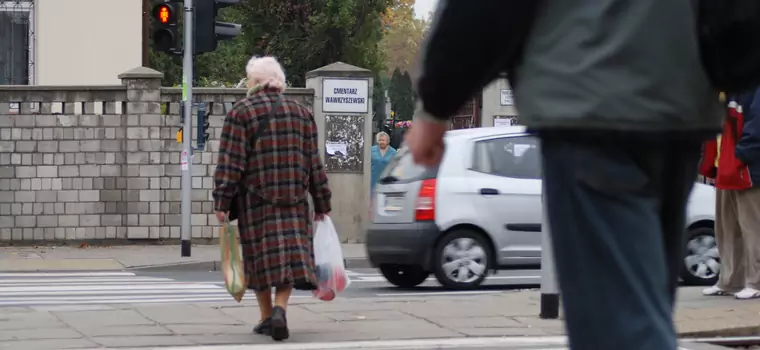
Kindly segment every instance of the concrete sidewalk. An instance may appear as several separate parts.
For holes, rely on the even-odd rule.
[[[12,272],[17,271],[32,271],[117,270],[138,268],[204,270],[202,271],[216,270],[220,257],[219,245],[193,245],[191,252],[191,257],[180,257],[180,245],[131,245],[129,246],[86,246],[82,247],[60,246],[20,247],[0,247],[0,271]],[[366,252],[363,244],[343,244],[344,257],[349,268],[369,267],[366,258]]]
[[[288,313],[291,330],[291,343],[450,338],[503,336],[558,336],[564,334],[563,322],[559,320],[542,320],[538,317],[540,293],[523,291],[498,294],[460,296],[363,298],[339,299],[332,302],[323,302],[311,299],[294,299]],[[256,303],[248,294],[241,304],[232,302],[193,304],[106,305],[0,308],[0,342],[3,350],[66,349],[108,347],[183,346],[225,344],[272,344],[271,338],[250,334],[258,315]],[[759,334],[760,330],[760,301],[737,301],[730,298],[709,298],[701,296],[698,288],[683,288],[680,292],[676,321],[680,336],[701,337]]]

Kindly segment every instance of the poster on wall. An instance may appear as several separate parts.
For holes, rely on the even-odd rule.
[[[502,127],[518,125],[518,117],[516,116],[494,116],[493,121],[493,126],[498,127]]]
[[[327,115],[325,118],[325,152],[324,156],[326,172],[339,173],[363,173],[364,161],[364,144],[365,116],[361,115]]]
[[[500,105],[503,106],[512,106],[514,105],[514,101],[513,94],[511,89],[501,89],[500,92]]]
[[[322,82],[322,110],[326,113],[369,113],[369,79],[348,79],[326,78]]]

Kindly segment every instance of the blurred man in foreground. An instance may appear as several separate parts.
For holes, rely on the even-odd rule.
[[[470,1],[441,1],[423,49],[415,83],[420,102],[405,143],[417,162],[431,167],[439,162],[444,151],[443,137],[451,115],[504,69],[509,72],[521,121],[541,138],[547,205],[562,297],[571,349],[676,350],[676,336],[672,320],[678,272],[682,263],[685,206],[697,174],[701,143],[717,134],[723,113],[701,65],[695,27],[696,17],[691,0],[548,0],[533,2],[494,0]],[[518,55],[508,43],[528,14],[532,19]]]

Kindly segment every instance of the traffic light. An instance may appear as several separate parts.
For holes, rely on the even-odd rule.
[[[206,108],[205,104],[201,103],[198,107],[197,113],[196,132],[196,137],[197,149],[201,150],[205,149],[205,145],[209,138],[209,134],[208,130],[210,125],[209,117],[206,113]]]
[[[219,40],[230,40],[238,36],[241,32],[241,25],[235,23],[217,22],[216,18],[220,9],[238,4],[241,0],[196,0],[195,4],[194,31],[194,43],[193,48],[194,54],[198,54],[215,51]]]
[[[165,1],[154,6],[152,10],[153,26],[152,32],[153,46],[154,51],[172,53],[180,51],[178,44],[179,40],[177,26],[178,28],[178,17],[181,10],[181,3],[178,1]]]
[[[180,127],[178,131],[175,136],[177,142],[179,143],[183,143],[183,139],[184,133],[183,134],[184,120],[185,120],[184,115],[184,102],[180,102],[180,110],[179,114],[180,118]]]

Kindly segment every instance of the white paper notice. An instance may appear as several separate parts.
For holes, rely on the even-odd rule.
[[[514,156],[519,157],[523,155],[527,150],[531,148],[531,145],[527,144],[514,144],[513,148],[513,152]]]
[[[181,158],[181,170],[185,171],[189,170],[188,157],[187,151],[182,151]]]
[[[347,156],[347,143],[343,142],[331,142],[327,141],[325,146],[326,150],[327,153],[332,156]]]
[[[494,126],[497,127],[504,127],[511,126],[512,124],[512,122],[510,118],[495,118],[494,121]]]

